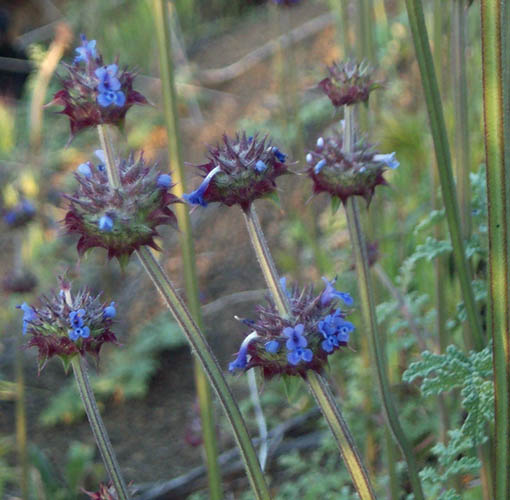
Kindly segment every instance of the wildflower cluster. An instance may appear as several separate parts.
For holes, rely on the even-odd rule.
[[[84,128],[92,127],[102,124],[121,124],[129,108],[135,104],[148,104],[146,98],[141,94],[133,89],[134,73],[125,69],[120,70],[117,64],[105,65],[101,54],[96,50],[96,40],[89,41],[82,35],[82,45],[76,49],[77,54],[72,65],[65,65],[69,73],[61,82],[63,88],[56,93],[49,105],[57,105],[65,107],[60,113],[69,117],[72,137]]]
[[[266,137],[260,140],[256,137],[247,137],[245,132],[235,134],[235,138],[231,139],[227,135],[223,135],[223,144],[209,149],[209,162],[201,165],[197,166],[205,175],[201,184],[197,189],[183,197],[189,204],[205,206],[212,202],[219,202],[229,206],[237,204],[246,211],[254,200],[274,193],[276,189],[275,179],[288,172],[286,163],[286,155],[279,150],[276,146],[272,146]]]
[[[22,198],[17,204],[12,207],[5,209],[3,216],[3,220],[9,228],[14,229],[19,228],[24,226],[33,219],[36,213],[36,209],[32,202],[25,198]]]
[[[320,372],[327,361],[327,357],[341,347],[347,345],[350,333],[354,330],[354,325],[346,320],[346,312],[338,307],[339,300],[347,306],[352,306],[353,300],[349,294],[337,291],[333,283],[324,278],[326,286],[318,296],[314,296],[311,286],[301,291],[295,287],[291,292],[287,291],[291,312],[291,318],[282,317],[278,312],[273,302],[268,299],[269,305],[257,307],[258,317],[257,321],[243,320],[253,331],[244,340],[236,358],[229,366],[230,372],[244,371],[257,366],[261,367],[265,377],[270,378],[278,374],[305,376],[307,370],[314,370]]]
[[[112,325],[112,321],[116,314],[115,305],[112,301],[109,305],[102,304],[98,295],[93,297],[88,290],[84,289],[73,295],[68,284],[63,281],[60,291],[49,296],[41,296],[39,307],[31,306],[25,302],[17,307],[23,312],[23,335],[30,335],[26,347],[35,347],[39,350],[38,363],[40,372],[51,357],[57,356],[63,361],[66,368],[73,357],[88,353],[98,358],[101,347],[106,342],[116,342],[116,337],[110,329]]]
[[[71,196],[67,196],[69,208],[64,220],[67,231],[81,235],[77,247],[80,255],[93,246],[107,249],[109,258],[117,257],[122,265],[132,252],[144,245],[159,249],[154,240],[158,235],[156,227],[163,224],[176,226],[176,217],[169,207],[180,200],[168,190],[173,186],[171,176],[160,172],[156,167],[147,165],[141,153],[137,159],[131,154],[128,159],[119,161],[117,166],[120,177],[120,186],[115,189],[109,186],[104,164],[100,163],[97,167],[90,162],[79,165],[75,175],[79,183],[77,191]],[[95,153],[102,159],[102,150]]]
[[[366,63],[357,63],[353,61],[348,61],[344,63],[334,63],[328,67],[329,76],[318,83],[318,87],[327,95],[334,106],[339,107],[345,105],[351,105],[362,102],[367,102],[369,98],[370,93],[382,85],[372,79],[372,68]]]
[[[387,168],[396,169],[399,165],[394,153],[388,154],[378,154],[372,146],[361,140],[356,143],[352,153],[343,151],[343,139],[340,134],[336,133],[325,139],[321,137],[317,140],[315,149],[307,153],[306,160],[309,166],[307,173],[314,182],[314,192],[319,193],[324,191],[344,202],[351,196],[363,196],[370,204],[376,185],[386,185],[383,175]]]

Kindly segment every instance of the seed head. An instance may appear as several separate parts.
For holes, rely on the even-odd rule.
[[[346,320],[346,312],[339,308],[339,304],[350,306],[353,302],[349,294],[338,292],[334,287],[334,282],[323,278],[326,284],[325,289],[315,297],[311,286],[299,291],[297,287],[287,292],[292,314],[292,319],[281,317],[273,301],[268,298],[268,305],[257,307],[258,317],[257,321],[243,320],[253,331],[244,339],[236,358],[229,366],[230,372],[243,371],[259,366],[267,379],[277,375],[305,376],[308,370],[322,371],[329,355],[348,343],[350,333],[354,330],[354,325]]]
[[[272,146],[267,136],[259,140],[257,136],[247,137],[245,132],[235,134],[235,138],[231,139],[227,135],[223,135],[223,144],[209,149],[209,162],[197,167],[205,174],[202,182],[197,189],[183,197],[189,204],[205,206],[212,202],[219,202],[229,206],[239,204],[243,210],[247,210],[255,199],[271,195],[276,189],[275,179],[279,176],[287,173],[286,156],[277,147]]]
[[[76,49],[77,54],[72,65],[66,65],[67,75],[61,79],[61,89],[57,91],[49,105],[64,106],[59,113],[67,116],[70,121],[71,139],[83,129],[101,124],[121,125],[128,110],[135,104],[149,104],[145,97],[133,89],[133,84],[136,74],[126,69],[120,69],[117,64],[104,65],[102,55],[96,50],[96,40],[88,41],[82,34],[82,45]]]
[[[372,69],[367,63],[357,63],[353,61],[348,61],[344,63],[334,63],[328,67],[329,76],[321,81],[318,86],[329,98],[335,107],[355,104],[361,102],[367,102],[372,91],[381,87],[380,83],[376,82],[372,79]]]
[[[60,279],[60,290],[49,295],[40,297],[38,306],[30,306],[25,302],[17,307],[23,311],[23,335],[30,336],[25,347],[36,347],[39,352],[38,359],[39,373],[43,369],[49,359],[56,355],[63,361],[66,371],[73,357],[80,355],[84,357],[87,352],[98,360],[101,347],[106,342],[116,343],[116,337],[110,329],[113,321],[112,316],[107,313],[109,306],[100,302],[100,296],[93,296],[88,289],[81,290],[75,294],[71,293],[70,284]]]
[[[102,164],[95,166],[89,161],[86,169],[78,167],[75,176],[79,183],[77,191],[71,196],[66,196],[68,203],[68,210],[64,222],[67,232],[81,235],[77,247],[80,256],[91,247],[101,247],[107,249],[109,258],[116,257],[123,266],[132,252],[144,245],[148,245],[155,249],[159,249],[154,240],[158,235],[157,226],[165,224],[177,227],[176,217],[169,207],[180,200],[168,191],[174,186],[169,182],[170,176],[162,173],[157,168],[146,164],[142,152],[136,160],[132,153],[127,160],[120,160],[117,165],[121,182],[119,188],[113,189],[108,184],[107,174]]]
[[[309,166],[307,172],[314,182],[314,192],[319,193],[324,191],[345,203],[350,196],[363,196],[370,203],[376,186],[386,184],[383,174],[388,168],[393,169],[397,168],[399,164],[395,157],[395,153],[387,154],[378,154],[373,147],[362,140],[358,141],[355,145],[353,154],[342,151],[343,137],[336,132],[333,136],[325,138],[319,138],[316,148],[308,153],[306,159]]]

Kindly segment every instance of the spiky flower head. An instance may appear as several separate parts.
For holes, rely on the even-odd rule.
[[[243,210],[247,210],[255,199],[270,196],[276,192],[275,178],[288,172],[286,164],[286,155],[270,142],[267,136],[259,140],[258,135],[247,137],[246,132],[240,132],[233,139],[223,134],[223,144],[209,149],[209,162],[196,166],[205,174],[202,183],[196,190],[182,197],[190,204],[205,206],[212,202],[219,202],[229,206],[239,204]]]
[[[347,345],[350,333],[354,330],[354,325],[345,319],[347,312],[338,305],[353,306],[353,300],[349,294],[337,291],[334,287],[335,282],[323,278],[326,286],[318,296],[314,294],[311,286],[300,290],[295,286],[292,291],[286,290],[291,310],[291,319],[281,316],[272,300],[268,298],[268,306],[257,306],[258,320],[243,320],[243,322],[253,330],[244,340],[235,360],[230,363],[229,368],[230,372],[245,371],[254,367],[261,367],[263,373],[266,378],[271,378],[276,375],[305,376],[308,370],[322,371],[328,357],[341,347]]]
[[[118,495],[117,497],[116,491],[112,483],[107,484],[100,484],[99,490],[94,492],[83,490],[82,491],[86,494],[93,500],[118,500]]]
[[[61,278],[60,283],[60,290],[49,295],[40,297],[38,306],[31,306],[25,302],[17,307],[23,312],[23,334],[30,337],[25,347],[36,347],[39,352],[38,359],[39,373],[43,369],[49,359],[56,355],[63,361],[66,371],[73,357],[80,355],[84,357],[87,353],[98,359],[102,345],[107,342],[116,343],[116,338],[111,328],[115,314],[105,313],[107,307],[114,307],[114,302],[107,305],[101,302],[100,296],[93,296],[89,290],[83,289],[73,294],[69,283]]]
[[[374,81],[372,77],[372,68],[365,62],[358,63],[350,60],[344,63],[336,62],[327,67],[329,73],[328,77],[319,82],[318,86],[329,98],[335,107],[354,104],[368,101],[370,93],[381,86],[378,82]]]
[[[72,196],[65,196],[68,200],[68,210],[64,222],[67,232],[81,235],[77,247],[80,256],[91,247],[101,247],[107,249],[109,258],[117,257],[122,266],[126,264],[131,253],[142,246],[146,245],[159,250],[154,238],[158,236],[157,225],[170,225],[176,227],[177,223],[175,215],[169,207],[180,200],[168,191],[173,187],[170,176],[158,170],[156,166],[146,164],[142,153],[136,158],[132,153],[129,158],[118,161],[116,166],[120,176],[120,186],[115,189],[109,186],[104,164],[100,163],[96,166],[90,162],[80,165],[75,174],[80,186]],[[102,156],[102,152],[98,150],[97,155]]]
[[[306,160],[309,166],[307,173],[312,179],[314,184],[314,193],[327,192],[332,196],[333,200],[340,200],[345,203],[350,196],[363,196],[369,204],[377,186],[386,184],[383,174],[388,168],[395,169],[400,165],[395,158],[395,153],[387,154],[378,154],[374,147],[361,139],[354,145],[354,152],[348,153],[343,151],[343,137],[338,132],[331,136],[326,138],[320,137],[317,141],[315,149],[307,153]]]
[[[36,214],[36,210],[34,205],[30,200],[23,198],[17,203],[10,207],[6,207],[3,212],[3,220],[10,229],[15,229],[23,227],[33,220]]]
[[[77,55],[71,65],[65,65],[68,74],[61,79],[62,88],[57,92],[48,106],[53,105],[64,106],[59,113],[67,116],[70,120],[71,138],[83,129],[101,124],[121,125],[128,110],[135,104],[143,105],[148,103],[147,99],[141,94],[133,89],[133,84],[136,74],[128,69],[119,69],[117,62],[105,65],[101,54],[97,51],[95,40],[89,41],[82,35],[82,45],[76,49]]]

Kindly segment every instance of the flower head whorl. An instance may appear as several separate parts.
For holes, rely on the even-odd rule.
[[[376,186],[386,184],[383,174],[388,168],[392,169],[397,168],[399,164],[395,157],[395,153],[387,154],[378,154],[371,145],[362,140],[355,143],[354,153],[343,152],[343,137],[338,132],[326,139],[320,137],[316,148],[307,154],[308,169],[307,173],[314,182],[314,193],[327,192],[333,197],[339,198],[344,204],[350,196],[363,196],[369,204],[375,191]]]
[[[197,167],[205,174],[202,183],[197,189],[183,197],[189,204],[205,206],[212,202],[219,202],[229,206],[237,204],[246,211],[254,200],[274,193],[276,189],[275,179],[288,172],[286,164],[286,155],[276,147],[271,145],[267,137],[259,140],[257,136],[247,137],[245,132],[235,134],[235,138],[231,139],[227,135],[223,135],[223,143],[209,150],[209,162]]]
[[[318,86],[329,98],[332,104],[336,107],[347,105],[352,105],[361,102],[367,102],[372,91],[382,86],[372,79],[372,69],[367,63],[357,63],[353,61],[348,61],[344,63],[334,63],[328,67],[329,76],[321,81]]]
[[[107,249],[109,258],[117,257],[122,264],[132,252],[144,245],[159,249],[154,240],[158,235],[156,227],[164,224],[176,227],[177,223],[176,218],[170,206],[180,200],[168,191],[173,187],[170,176],[162,173],[154,166],[146,165],[142,153],[136,160],[133,154],[126,160],[121,160],[117,165],[120,177],[120,186],[115,190],[108,185],[107,173],[104,168],[96,167],[89,162],[87,172],[76,171],[75,176],[79,183],[77,191],[71,196],[66,196],[68,203],[68,210],[64,222],[67,232],[79,234],[80,238],[77,248],[80,255],[93,246]]]
[[[69,283],[61,281],[61,290],[57,293],[40,297],[40,307],[30,306],[25,302],[17,307],[23,311],[23,335],[30,335],[26,347],[35,347],[39,350],[38,363],[40,372],[51,357],[57,356],[63,361],[66,369],[73,358],[79,355],[84,356],[88,353],[98,359],[102,345],[107,342],[117,343],[116,337],[111,330],[112,322],[112,317],[105,313],[109,306],[101,302],[99,296],[93,296],[86,288],[72,295]]]
[[[72,65],[65,65],[68,73],[61,81],[62,89],[56,92],[52,100],[48,105],[64,106],[59,113],[67,116],[70,120],[71,138],[83,129],[101,124],[121,125],[128,110],[135,104],[143,105],[148,103],[147,99],[141,94],[133,89],[135,73],[126,69],[119,70],[118,65],[114,64],[104,65],[102,55],[96,50],[96,40],[88,41],[83,34],[81,46],[75,49],[77,54]]]
[[[245,371],[253,367],[261,367],[265,378],[271,378],[276,375],[305,376],[308,370],[322,371],[329,355],[348,343],[349,335],[354,329],[354,325],[345,319],[347,314],[337,306],[339,298],[346,305],[352,305],[352,300],[349,294],[339,292],[333,288],[334,281],[326,281],[326,288],[318,295],[314,295],[311,287],[300,290],[296,287],[287,293],[293,320],[280,316],[272,300],[268,299],[268,306],[257,306],[258,319],[256,321],[244,320],[253,330],[244,340],[236,358],[229,366],[230,372]]]

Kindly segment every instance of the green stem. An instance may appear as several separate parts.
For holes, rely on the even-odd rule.
[[[85,363],[81,356],[75,356],[71,363],[80,395],[96,442],[100,452],[104,465],[117,493],[118,500],[126,500],[130,498],[126,485],[106,430],[102,421],[89,380]]]
[[[166,0],[154,0],[153,4],[154,16],[159,52],[160,73],[161,77],[165,120],[167,132],[170,167],[176,185],[173,191],[181,198],[186,189],[181,149],[180,132],[171,43],[168,14],[165,8]],[[198,360],[194,357],[194,369],[195,383],[200,410],[202,427],[202,433],[208,474],[209,492],[211,500],[220,500],[223,496],[220,468],[218,462],[218,451],[210,386]],[[175,209],[178,222],[183,271],[187,301],[191,313],[199,328],[203,331],[203,320],[201,312],[195,263],[195,254],[188,208],[187,204],[177,204]]]
[[[308,370],[306,377],[309,388],[317,404],[321,409],[331,431],[336,441],[342,457],[352,479],[361,500],[376,498],[369,479],[368,474],[361,460],[352,436],[344,419],[325,380],[318,374],[312,370]]]
[[[423,500],[424,497],[412,448],[403,431],[390,389],[386,367],[385,355],[378,330],[375,308],[375,303],[366,247],[361,225],[358,205],[355,197],[349,197],[345,205],[349,233],[354,252],[355,264],[358,280],[362,315],[365,326],[369,330],[371,348],[376,370],[378,383],[386,418],[395,438],[401,449],[408,466],[408,470],[411,484],[416,500]],[[345,125],[344,148],[345,152],[352,152],[355,140],[354,110],[350,106],[345,108]]]
[[[318,374],[310,370],[307,373],[307,380],[309,387],[329,426],[334,436],[352,480],[362,500],[375,498],[366,469],[361,460],[347,425],[326,384]],[[250,208],[244,212],[245,220],[252,245],[267,284],[280,315],[289,319],[292,315],[290,305],[284,290],[280,282],[272,256],[270,252],[259,222],[258,217],[252,204]]]
[[[440,182],[452,246],[454,259],[459,279],[470,330],[467,348],[481,349],[484,343],[481,325],[473,293],[471,272],[465,254],[460,222],[459,212],[451,164],[451,158],[442,107],[423,12],[421,0],[406,0],[406,6],[422,80],[423,87],[429,118]]]
[[[109,135],[110,133],[106,125],[98,125],[97,128],[101,146],[107,160],[106,170],[107,170],[108,181],[111,186],[116,189],[120,186],[121,182],[120,179],[120,175],[115,163],[114,153],[111,139]]]
[[[489,327],[493,340],[495,399],[495,479],[494,499],[499,500],[510,498],[510,484],[508,472],[510,468],[510,387],[509,383],[510,371],[510,327],[508,226],[507,214],[510,208],[508,198],[510,175],[505,165],[504,144],[503,91],[502,85],[501,6],[500,0],[481,0],[481,8],[483,89],[487,183],[489,232]]]
[[[18,458],[21,470],[20,483],[22,498],[29,499],[29,467],[27,441],[27,425],[25,399],[25,385],[23,361],[23,352],[20,339],[19,337],[16,352],[15,367],[16,365],[16,404],[15,408],[16,416],[16,442]]]
[[[193,349],[194,354],[198,357],[222,405],[227,417],[233,428],[235,438],[245,465],[252,489],[257,499],[271,499],[270,494],[258,461],[257,456],[241,414],[228,385],[208,343],[202,334],[182,300],[178,295],[167,275],[148,248],[142,247],[136,252],[143,266],[188,340]]]
[[[452,29],[453,37],[452,63],[454,107],[455,111],[455,140],[456,172],[462,231],[464,239],[469,239],[471,232],[471,211],[470,188],[470,152],[468,118],[468,95],[466,69],[466,25],[468,9],[467,0],[452,0]]]

